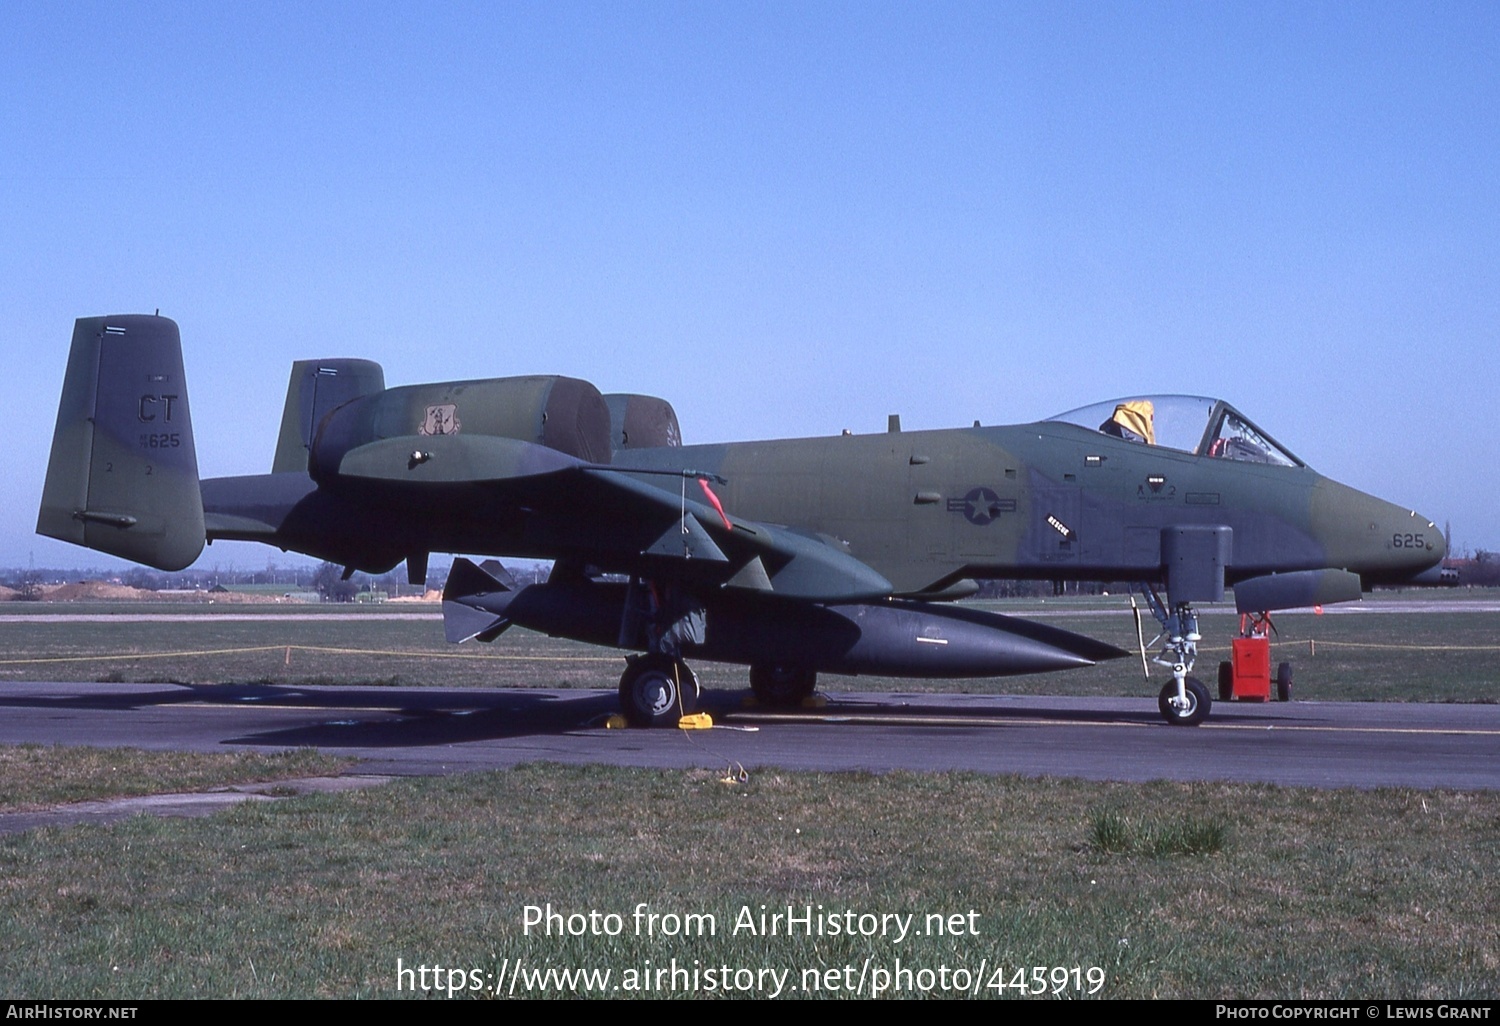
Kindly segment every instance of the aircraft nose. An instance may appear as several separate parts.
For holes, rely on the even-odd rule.
[[[1435,545],[1433,551],[1436,560],[1440,562],[1448,557],[1448,544],[1445,534],[1437,529],[1434,524],[1432,528],[1435,538]],[[1432,521],[1427,522],[1431,525]]]
[[[1390,547],[1393,565],[1414,577],[1431,568],[1438,566],[1447,553],[1447,543],[1442,531],[1430,520],[1411,510],[1406,510],[1392,517],[1389,523],[1390,533],[1387,543]]]
[[[1324,479],[1316,493],[1314,505],[1314,524],[1324,545],[1328,564],[1359,573],[1366,584],[1406,582],[1439,564],[1446,554],[1447,546],[1441,530],[1430,520],[1409,509]]]

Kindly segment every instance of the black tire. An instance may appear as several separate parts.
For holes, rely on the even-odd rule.
[[[1212,700],[1206,687],[1195,678],[1188,677],[1184,683],[1189,705],[1186,709],[1179,709],[1174,704],[1177,694],[1177,687],[1175,681],[1169,681],[1159,693],[1159,711],[1168,724],[1180,726],[1196,726],[1206,719],[1211,709]]]
[[[1218,697],[1220,701],[1229,701],[1233,699],[1233,667],[1231,661],[1220,661],[1218,668]]]
[[[681,717],[696,708],[700,690],[696,677],[685,663],[662,656],[643,656],[630,659],[620,681],[619,695],[622,712],[631,725],[639,727],[675,727]]]
[[[801,667],[779,664],[759,664],[750,667],[750,683],[753,694],[760,703],[769,707],[790,707],[799,705],[814,693],[816,686],[816,672]]]
[[[1292,665],[1288,662],[1283,662],[1278,665],[1276,677],[1277,695],[1277,700],[1283,702],[1291,701],[1293,678]]]
[[[678,660],[676,664],[678,672],[678,680],[681,686],[683,710],[685,714],[691,714],[698,710],[701,698],[702,690],[701,685],[695,673],[685,661]]]

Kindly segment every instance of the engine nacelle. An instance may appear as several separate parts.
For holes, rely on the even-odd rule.
[[[459,435],[501,437],[545,446],[588,463],[611,463],[610,411],[598,389],[586,381],[562,376],[525,376],[397,387],[357,398],[332,410],[321,420],[312,441],[308,472],[320,481],[337,475],[343,457],[353,449],[373,443],[401,437],[424,438]]]
[[[682,438],[675,410],[667,400],[652,396],[618,393],[603,395],[611,416],[611,442],[615,451],[649,448],[677,447],[682,445]]]

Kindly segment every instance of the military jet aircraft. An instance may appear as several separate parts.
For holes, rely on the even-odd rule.
[[[1355,599],[1372,584],[1436,579],[1446,543],[1430,519],[1322,477],[1235,408],[1220,400],[1186,396],[1125,398],[1024,425],[902,432],[894,416],[886,433],[684,447],[673,407],[657,397],[603,393],[578,378],[526,376],[386,388],[379,364],[348,358],[294,363],[271,474],[199,480],[177,324],[158,315],[81,318],[75,326],[37,531],[165,570],[185,568],[214,539],[253,540],[376,574],[406,562],[412,583],[424,582],[431,551],[554,560],[549,580],[520,588],[498,562],[455,561],[443,595],[448,639],[492,641],[511,624],[631,652],[619,685],[623,712],[637,725],[675,724],[699,699],[689,657],[747,665],[753,694],[768,704],[793,704],[813,694],[818,672],[929,677],[999,676],[1079,667],[1127,654],[1111,645],[1049,626],[954,604],[986,578],[1135,581],[1161,624],[1159,661],[1172,670],[1158,703],[1166,722],[1191,726],[1209,714],[1211,695],[1191,673],[1199,640],[1194,605],[1221,600],[1231,584],[1241,611],[1265,611]]]

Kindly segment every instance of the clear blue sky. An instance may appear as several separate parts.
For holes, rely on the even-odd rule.
[[[73,318],[159,309],[182,327],[202,474],[267,472],[292,359],[349,354],[381,361],[389,382],[560,372],[673,401],[689,442],[882,430],[891,411],[915,428],[1026,421],[1128,392],[1223,394],[1323,473],[1451,523],[1458,546],[1500,549],[1500,355],[1500,6],[1490,3],[583,4],[63,3],[11,0],[0,19],[0,346],[9,457],[0,530],[0,564],[109,565],[106,558],[32,534]],[[269,549],[215,545],[203,561],[263,566]]]

